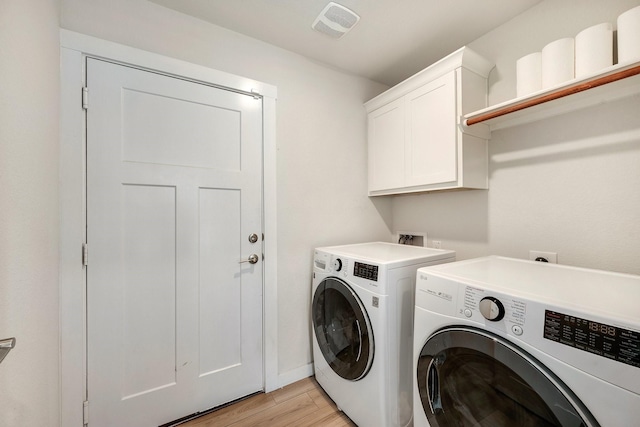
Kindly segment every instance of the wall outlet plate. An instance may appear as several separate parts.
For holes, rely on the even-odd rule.
[[[538,260],[539,261],[545,262],[544,260],[549,263],[557,264],[557,253],[553,252],[539,251],[530,250],[529,253],[529,259],[534,261]]]

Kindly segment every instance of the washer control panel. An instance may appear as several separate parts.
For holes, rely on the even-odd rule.
[[[378,266],[355,261],[354,264],[353,276],[363,278],[367,280],[376,281],[378,280]]]
[[[640,367],[640,332],[626,329],[554,311],[545,310],[544,338],[553,341],[587,352],[594,354],[636,367]]]
[[[489,296],[481,299],[478,305],[480,313],[482,314],[484,318],[490,321],[496,322],[502,320],[505,314],[505,310],[503,304],[496,298]]]
[[[525,325],[527,304],[523,300],[509,296],[502,295],[472,286],[464,286],[460,289],[462,298],[458,298],[457,303],[457,313],[462,317],[484,322],[487,326],[491,326],[503,330],[508,330],[513,334],[519,336],[523,334]]]
[[[384,279],[385,272],[383,266],[360,261],[347,257],[322,251],[316,250],[314,258],[314,270],[333,275],[345,279],[355,280],[355,283],[365,287],[369,286],[377,289]]]

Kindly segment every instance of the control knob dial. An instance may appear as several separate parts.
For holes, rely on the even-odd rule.
[[[488,320],[491,321],[496,322],[500,320],[504,317],[505,313],[504,305],[496,298],[492,297],[485,297],[480,301],[479,306],[480,313]]]
[[[337,258],[333,261],[333,266],[335,271],[338,272],[342,269],[342,263],[341,259]]]

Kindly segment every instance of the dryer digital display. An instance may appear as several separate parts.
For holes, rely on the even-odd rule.
[[[354,267],[353,276],[360,277],[368,280],[377,281],[378,279],[378,266],[358,262],[354,262]]]
[[[553,311],[545,310],[545,317],[544,338],[594,354],[636,367],[640,367],[640,332],[625,329]]]

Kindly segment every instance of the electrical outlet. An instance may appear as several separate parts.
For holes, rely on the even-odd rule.
[[[441,249],[442,245],[442,241],[438,240],[432,240],[433,248],[437,249]]]
[[[553,252],[549,252],[539,251],[529,250],[529,260],[539,261],[557,264],[557,253]]]

